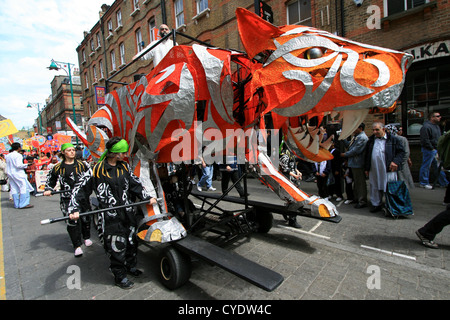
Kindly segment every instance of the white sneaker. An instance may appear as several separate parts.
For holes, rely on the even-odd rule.
[[[216,188],[215,188],[211,186],[211,187],[208,188],[208,191],[216,191]]]
[[[434,188],[429,184],[425,185],[420,184],[419,183],[420,187],[427,189],[428,190],[430,190]]]
[[[90,239],[86,239],[84,242],[85,246],[88,247],[92,245],[93,243]]]
[[[79,248],[76,248],[75,253],[74,252],[75,257],[81,257],[83,255],[83,251],[82,251],[81,247],[77,247]]]
[[[350,204],[354,201],[352,200],[346,200],[345,199],[344,204],[348,205],[346,204]]]
[[[197,190],[201,192],[202,191],[202,187],[197,184]]]
[[[335,199],[337,200],[336,201],[340,202],[340,201],[344,200],[340,197],[339,197]]]

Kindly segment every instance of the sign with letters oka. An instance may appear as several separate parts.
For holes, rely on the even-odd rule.
[[[428,43],[418,46],[404,50],[406,52],[412,55],[414,58],[413,62],[423,61],[424,60],[441,57],[450,56],[450,40],[445,40],[432,43]]]

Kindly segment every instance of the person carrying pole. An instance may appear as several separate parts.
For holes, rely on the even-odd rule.
[[[70,143],[66,143],[61,146],[62,161],[56,164],[48,173],[45,187],[44,196],[51,196],[55,191],[54,189],[58,182],[60,183],[61,191],[67,191],[60,193],[60,208],[64,216],[68,216],[68,208],[74,186],[88,169],[88,167],[81,161],[76,159],[76,151],[74,146]],[[67,230],[73,246],[75,250],[74,257],[80,257],[83,255],[82,246],[83,242],[87,247],[93,244],[90,238],[90,232],[91,218],[87,215],[78,221],[72,220],[67,220]],[[89,201],[82,203],[83,207],[83,212],[90,209]]]
[[[137,249],[136,228],[138,221],[134,207],[132,204],[136,197],[143,201],[150,200],[149,205],[157,205],[157,199],[151,197],[124,159],[129,149],[128,143],[119,137],[113,137],[106,143],[106,150],[100,158],[98,163],[84,175],[74,189],[69,207],[70,219],[76,220],[80,217],[81,203],[87,200],[93,190],[96,195],[101,209],[116,207],[120,206],[120,209],[113,209],[102,213],[99,217],[100,232],[103,239],[106,253],[110,260],[110,269],[114,276],[116,285],[124,289],[132,288],[135,284],[127,278],[127,273],[137,277],[143,273],[136,268],[137,262]]]

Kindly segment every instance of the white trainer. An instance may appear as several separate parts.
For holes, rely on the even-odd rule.
[[[81,257],[83,255],[83,251],[82,251],[81,247],[79,247],[75,249],[75,254],[74,252],[75,257]]]

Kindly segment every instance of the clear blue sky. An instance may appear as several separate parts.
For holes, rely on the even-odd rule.
[[[83,31],[89,31],[99,21],[99,13],[102,4],[110,5],[115,1],[111,0],[28,0],[24,1],[10,0],[0,0],[0,114],[11,120],[19,130],[23,127],[31,127],[38,116],[37,108],[26,109],[28,102],[37,103],[42,107],[51,93],[50,83],[55,75],[65,75],[65,71],[51,71],[47,69],[52,60],[74,63],[78,69],[78,60],[76,49],[83,39]]]

